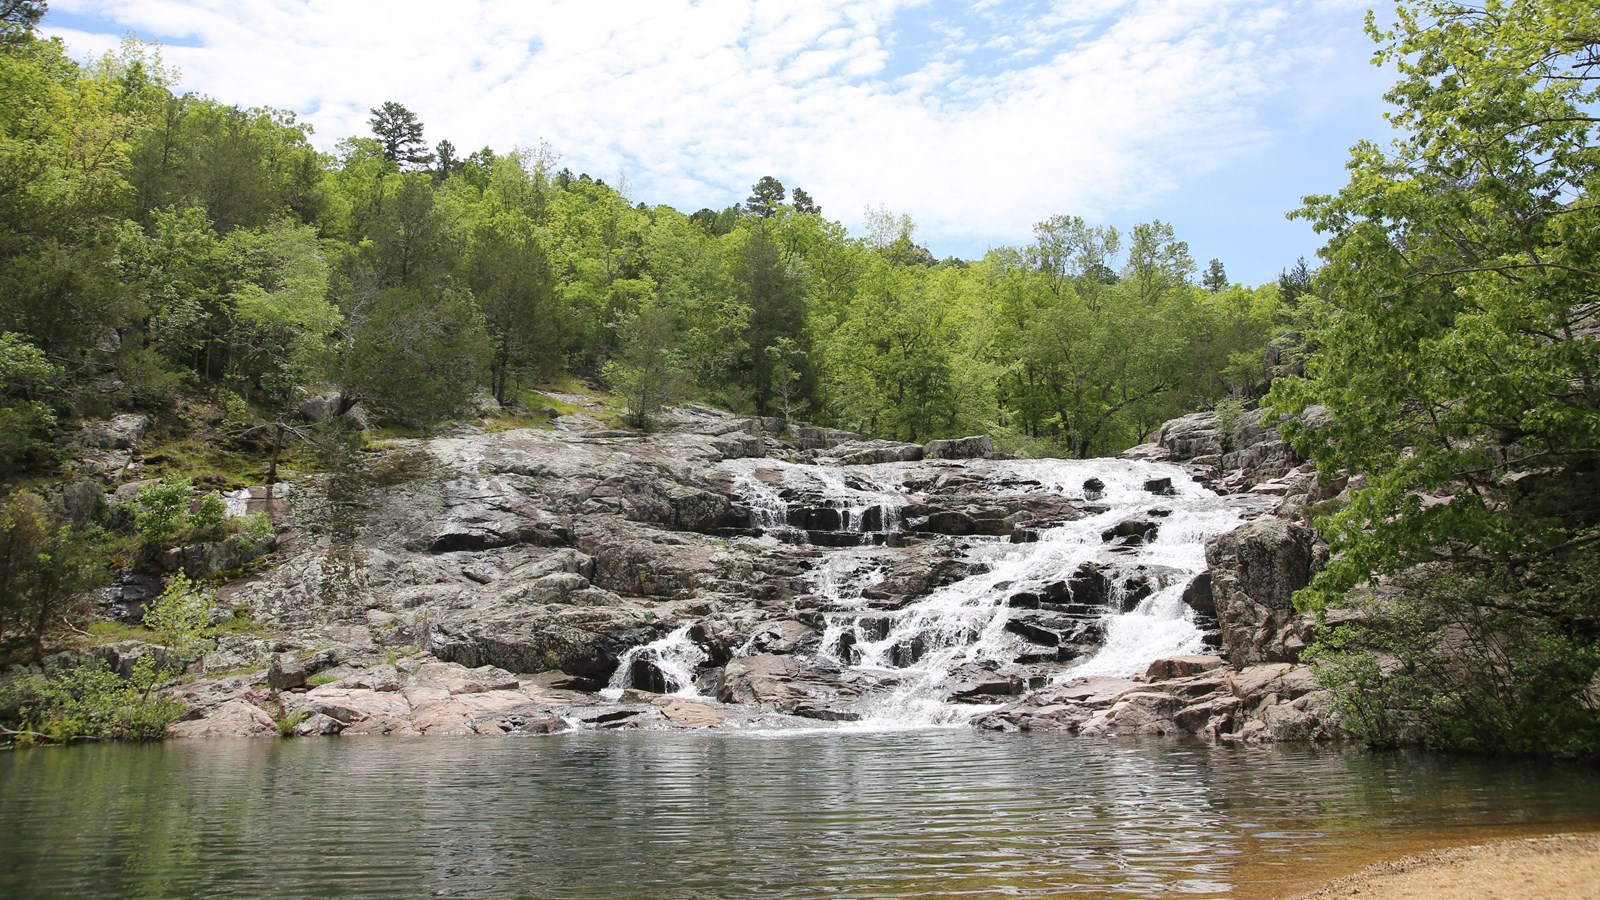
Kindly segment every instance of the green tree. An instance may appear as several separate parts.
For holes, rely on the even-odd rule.
[[[57,421],[54,409],[48,401],[56,392],[62,370],[49,361],[41,351],[19,334],[0,333],[0,484],[29,467],[48,458],[51,449],[50,438]]]
[[[93,362],[84,358],[108,330],[121,325],[135,310],[132,296],[121,286],[115,253],[121,212],[127,193],[127,161],[130,142],[142,124],[141,110],[124,105],[128,83],[111,64],[86,69],[68,59],[60,42],[27,39],[0,52],[0,330],[23,334],[57,363],[76,370]]]
[[[752,229],[742,233],[743,241],[738,246],[730,269],[736,295],[750,311],[744,341],[745,351],[738,365],[743,381],[752,393],[758,414],[767,415],[771,411],[775,393],[772,359],[766,351],[784,337],[790,339],[801,354],[809,353],[809,341],[806,333],[807,311],[804,287],[795,270],[784,261],[779,245],[765,229]],[[810,374],[806,373],[801,392],[810,384]]]
[[[216,631],[212,615],[216,604],[214,591],[189,578],[183,571],[173,574],[160,596],[148,607],[143,616],[143,624],[154,633],[157,641],[164,650],[162,669],[181,673],[192,663],[201,659],[215,645]]]
[[[0,498],[0,647],[13,646],[20,642],[31,647],[36,656],[43,656],[48,636],[65,624],[65,617],[78,611],[88,589],[102,582],[106,574],[103,563],[83,535],[61,523],[54,511],[36,495],[19,491]]]
[[[814,201],[810,194],[797,186],[792,193],[793,205],[796,212],[805,215],[821,215],[822,210]]]
[[[1159,220],[1135,226],[1131,235],[1127,260],[1120,279],[1131,284],[1138,302],[1149,304],[1159,301],[1168,292],[1187,285],[1196,268],[1186,242],[1177,240],[1172,226]]]
[[[415,114],[402,104],[392,101],[386,101],[379,107],[371,108],[369,123],[383,155],[389,162],[400,168],[423,168],[434,159],[433,155],[427,151],[423,135],[424,127]]]
[[[648,431],[663,407],[680,399],[687,380],[687,371],[679,354],[675,317],[671,311],[651,304],[620,324],[621,335],[619,352],[605,365],[604,374],[607,382],[626,404],[625,416],[633,427]]]
[[[436,165],[434,171],[435,182],[441,182],[462,168],[464,164],[462,160],[458,158],[456,149],[452,142],[442,139],[435,147],[435,155]]]
[[[467,293],[451,291],[431,296],[411,288],[392,288],[381,291],[351,313],[348,346],[335,372],[346,395],[411,425],[423,428],[462,413],[479,387],[484,362],[491,353],[481,314]]]
[[[268,108],[244,109],[192,94],[173,96],[166,88],[169,75],[161,74],[147,103],[149,126],[131,143],[129,180],[135,195],[136,217],[146,224],[152,211],[168,207],[200,206],[221,234],[237,228],[262,227],[288,214],[307,224],[321,216],[326,202],[324,162],[310,142],[310,129],[291,112]]]
[[[328,371],[334,348],[334,337],[343,324],[343,316],[327,299],[330,278],[323,245],[312,228],[285,218],[261,228],[235,231],[222,241],[221,249],[234,281],[228,297],[231,316],[227,336],[229,385],[246,399],[268,408],[287,409],[299,389],[316,385]]]
[[[48,8],[45,0],[0,0],[0,46],[21,43],[31,38],[38,23]]]
[[[1091,226],[1077,216],[1056,215],[1034,225],[1035,242],[1027,248],[1029,262],[1044,276],[1051,294],[1058,297],[1070,286],[1092,301],[1106,280],[1102,274],[1112,271],[1112,264],[1120,252],[1122,236],[1115,228]]]
[[[385,191],[392,191],[368,227],[368,241],[362,245],[363,260],[369,263],[378,286],[438,289],[445,280],[451,253],[445,224],[442,220],[431,178],[426,173],[412,172],[386,178]]]
[[[1399,135],[1388,151],[1366,142],[1352,150],[1350,183],[1335,195],[1309,197],[1299,214],[1328,236],[1315,293],[1299,298],[1308,315],[1306,374],[1276,382],[1271,401],[1290,413],[1318,403],[1332,411],[1327,428],[1290,434],[1326,473],[1342,468],[1365,474],[1367,486],[1325,524],[1335,558],[1298,599],[1306,608],[1360,604],[1375,625],[1336,632],[1323,649],[1392,659],[1400,650],[1403,665],[1377,686],[1330,680],[1347,699],[1366,690],[1383,691],[1417,715],[1430,740],[1481,749],[1551,749],[1588,755],[1600,752],[1600,730],[1589,694],[1600,643],[1590,623],[1600,614],[1600,574],[1592,563],[1600,531],[1600,342],[1594,339],[1600,293],[1600,215],[1593,201],[1600,153],[1592,138],[1600,92],[1600,8],[1564,0],[1470,4],[1420,0],[1400,5],[1388,31],[1367,20],[1381,63],[1396,65],[1402,78],[1388,94]],[[1433,588],[1407,598],[1430,629],[1381,628],[1396,613],[1353,589],[1381,575],[1426,580]],[[1469,682],[1462,674],[1474,669],[1489,676]]]
[[[1220,259],[1214,258],[1208,264],[1206,271],[1202,277],[1202,286],[1212,294],[1219,294],[1228,288],[1229,282],[1223,263]]]
[[[786,192],[782,183],[772,176],[764,176],[753,185],[750,197],[746,199],[745,206],[749,212],[763,219],[770,218],[775,214],[785,198]]]

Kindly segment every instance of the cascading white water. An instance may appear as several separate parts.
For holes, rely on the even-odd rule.
[[[896,481],[881,482],[871,467],[853,467],[849,470],[860,487],[848,483],[843,468],[814,466],[806,468],[805,475],[821,495],[825,506],[841,513],[842,531],[872,531],[891,532],[899,530],[901,523],[900,511],[908,499],[898,491],[904,488]],[[869,514],[876,510],[881,518],[875,527],[868,528]]]
[[[898,480],[891,473],[888,478],[871,466],[835,467],[801,466],[758,459],[727,461],[722,466],[733,474],[734,489],[750,508],[750,526],[786,542],[805,542],[805,529],[791,523],[791,504],[784,496],[786,488],[792,495],[809,497],[811,507],[834,511],[838,522],[830,522],[824,530],[858,534],[894,532],[901,528],[901,509],[908,501]],[[781,479],[782,488],[768,482],[771,478]]]
[[[839,703],[864,728],[918,727],[962,723],[1019,693],[1049,682],[1096,675],[1136,675],[1157,658],[1200,651],[1204,638],[1181,594],[1194,576],[1205,570],[1205,539],[1237,526],[1249,508],[1197,485],[1179,467],[1121,459],[978,462],[961,464],[962,473],[993,484],[995,493],[1058,495],[1090,513],[1082,518],[1041,529],[1032,543],[1012,543],[1001,537],[955,537],[971,574],[896,609],[881,608],[866,598],[900,551],[843,542],[824,552],[811,576],[811,589],[821,606],[822,626],[814,663],[843,669],[860,698]],[[751,509],[751,526],[790,543],[802,543],[819,533],[791,523],[821,517],[836,535],[866,537],[902,530],[904,506],[925,501],[907,485],[908,476],[928,464],[902,463],[839,467],[806,466],[761,459],[724,462],[738,496]],[[674,694],[696,696],[695,673],[707,658],[685,624],[667,636],[625,653],[607,692],[614,696],[631,685],[639,660],[648,662]],[[1101,581],[1096,603],[1086,603],[1066,586],[1085,571]],[[1148,595],[1129,608],[1124,602],[1133,579]],[[1030,614],[1063,631],[1058,633],[1027,623]],[[1150,482],[1166,479],[1169,489],[1152,492]],[[1083,644],[1098,648],[1083,658],[1074,657]]]
[[[689,636],[695,623],[685,623],[667,635],[652,642],[632,648],[624,653],[603,694],[614,699],[629,687],[649,687],[633,684],[636,664],[648,663],[665,683],[655,687],[667,687],[662,693],[688,697],[701,697],[695,683],[695,671],[707,660],[707,652]]]
[[[803,531],[790,526],[788,522],[789,506],[782,496],[780,490],[764,482],[751,471],[742,471],[735,475],[734,489],[749,506],[751,526],[782,540],[797,542],[804,538]]]
[[[1156,658],[1200,651],[1204,637],[1180,596],[1191,578],[1205,569],[1204,539],[1238,525],[1242,512],[1191,480],[1178,467],[1119,460],[1001,462],[993,475],[1039,482],[1043,490],[1073,498],[1091,499],[1105,511],[1043,531],[1036,544],[981,544],[973,548],[973,557],[988,564],[988,570],[936,591],[906,608],[890,634],[870,647],[877,655],[863,655],[863,663],[882,667],[896,678],[892,690],[863,709],[869,718],[897,725],[960,723],[989,707],[949,703],[948,690],[963,670],[1026,675],[1011,664],[1023,642],[1005,629],[1013,614],[1006,601],[1019,589],[1057,581],[1091,563],[1110,576],[1110,601],[1100,621],[1106,638],[1099,652],[1055,675],[1055,681],[1091,675],[1125,676],[1140,673]],[[1161,587],[1126,613],[1119,610],[1125,575],[1140,571],[1157,575]],[[1104,540],[1104,533],[1129,520],[1148,520],[1158,525],[1154,538],[1137,545]],[[924,653],[909,665],[899,665],[883,652],[921,639]],[[1170,478],[1173,493],[1161,496],[1145,489],[1150,479]]]

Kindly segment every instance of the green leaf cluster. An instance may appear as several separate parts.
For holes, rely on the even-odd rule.
[[[1324,470],[1360,472],[1367,482],[1348,506],[1323,522],[1335,558],[1298,600],[1305,609],[1358,606],[1370,624],[1326,641],[1329,660],[1351,652],[1373,652],[1407,697],[1426,692],[1427,732],[1443,744],[1484,749],[1535,747],[1581,719],[1582,753],[1599,752],[1587,689],[1600,639],[1589,624],[1600,586],[1590,567],[1600,539],[1600,326],[1600,213],[1594,202],[1600,158],[1594,135],[1600,98],[1600,9],[1567,0],[1470,4],[1423,0],[1398,6],[1393,28],[1367,27],[1380,45],[1377,60],[1397,67],[1402,79],[1388,95],[1399,135],[1389,149],[1365,142],[1352,150],[1350,183],[1335,195],[1309,197],[1299,214],[1329,238],[1315,290],[1301,301],[1306,317],[1304,375],[1277,381],[1270,401],[1287,413],[1318,403],[1331,411],[1332,425],[1314,432],[1289,426],[1289,438]],[[1505,689],[1444,689],[1439,667],[1491,672]],[[1413,595],[1399,604],[1378,603],[1353,588],[1403,576]]]

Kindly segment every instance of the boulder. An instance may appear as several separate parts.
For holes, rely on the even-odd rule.
[[[1181,601],[1203,617],[1215,618],[1217,614],[1212,588],[1212,574],[1208,571],[1196,575],[1186,586],[1181,596]]]
[[[511,672],[534,673],[554,669],[582,677],[605,681],[615,669],[622,654],[632,647],[652,641],[667,630],[672,609],[651,609],[590,586],[568,591],[570,585],[547,585],[499,597],[478,606],[445,614],[426,635],[426,648],[438,658],[470,667],[492,665]],[[533,591],[565,589],[564,593],[537,594]]]
[[[61,504],[67,520],[74,527],[82,527],[94,519],[104,504],[104,493],[99,484],[86,478],[64,484],[61,491]]]
[[[1157,523],[1140,519],[1127,519],[1102,532],[1101,541],[1108,542],[1116,541],[1126,545],[1141,545],[1154,539],[1160,529]]]
[[[807,717],[840,720],[855,718],[853,713],[832,710],[830,702],[844,692],[836,673],[807,663],[795,657],[770,654],[758,654],[729,661],[725,669],[723,686],[719,698],[722,702],[746,704]]]
[[[723,459],[761,458],[765,456],[765,442],[762,436],[738,433],[721,436],[711,443]]]
[[[788,430],[789,440],[802,450],[827,450],[848,442],[858,442],[864,439],[862,435],[842,430],[815,426],[795,422]]]
[[[726,722],[728,716],[723,711],[707,704],[688,700],[674,700],[661,707],[662,714],[670,721],[684,727],[694,728],[719,726]]]
[[[1220,455],[1223,450],[1222,436],[1217,416],[1209,412],[1198,412],[1165,422],[1152,439],[1175,460],[1188,460],[1207,455]]]
[[[924,456],[924,448],[920,445],[887,440],[846,441],[832,448],[828,453],[842,465],[867,465],[898,462],[911,462],[920,461]]]
[[[307,397],[296,407],[296,411],[299,416],[309,422],[320,422],[340,414],[343,405],[342,396],[339,392],[328,392]]]
[[[977,459],[989,457],[995,452],[992,439],[985,435],[979,435],[953,439],[932,440],[923,447],[923,459]]]
[[[296,653],[284,652],[275,655],[268,670],[267,681],[270,687],[279,691],[287,691],[304,687],[307,682],[307,675],[304,663]]]
[[[501,477],[457,479],[444,484],[444,511],[421,545],[433,552],[479,550],[522,543],[544,546],[570,545],[572,539],[569,524],[559,516],[539,508],[519,491],[509,479]]]
[[[1147,492],[1161,496],[1174,496],[1176,492],[1171,477],[1161,477],[1144,481],[1143,489]]]
[[[168,572],[182,571],[192,578],[200,579],[224,573],[238,572],[254,561],[275,551],[278,545],[277,535],[269,534],[257,537],[245,534],[235,534],[222,541],[198,543],[164,551],[159,559],[162,569]]]
[[[927,515],[910,518],[906,522],[907,529],[912,531],[957,536],[969,536],[979,533],[979,526],[974,517],[964,512],[953,510],[932,510]]]
[[[126,625],[141,625],[146,606],[160,595],[164,589],[165,584],[162,578],[137,572],[131,569],[120,570],[112,583],[98,592],[97,606],[103,616]]]
[[[167,735],[174,738],[260,737],[274,736],[278,734],[277,722],[266,710],[246,699],[239,698],[227,701],[200,718],[178,722],[167,727]]]
[[[76,437],[76,443],[84,447],[107,450],[132,450],[148,432],[151,422],[148,416],[137,414],[120,414],[108,420],[82,422]]]
[[[1296,661],[1309,632],[1310,620],[1294,611],[1291,598],[1297,590],[1307,585],[1317,568],[1313,531],[1305,526],[1273,518],[1261,518],[1207,541],[1206,554],[1212,577],[1212,596],[1221,627],[1225,655],[1234,666]]]
[[[1193,676],[1220,668],[1225,664],[1221,657],[1208,655],[1190,655],[1158,659],[1149,666],[1144,677],[1150,681],[1162,681]]]

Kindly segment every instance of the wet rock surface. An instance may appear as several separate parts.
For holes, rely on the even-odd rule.
[[[488,433],[466,425],[433,440],[396,440],[357,471],[260,490],[280,531],[261,557],[209,548],[175,550],[170,569],[255,572],[219,589],[219,607],[248,613],[271,637],[230,636],[207,655],[207,675],[180,689],[193,712],[172,731],[177,736],[545,733],[567,729],[705,728],[888,719],[1097,734],[1193,733],[1219,740],[1319,739],[1331,735],[1325,700],[1293,662],[1306,634],[1285,599],[1317,565],[1315,535],[1291,523],[1263,519],[1232,536],[1227,531],[1280,499],[1248,491],[1222,505],[1184,469],[1121,461],[1007,461],[986,437],[906,444],[690,407],[673,412],[659,434],[607,431],[585,412],[558,417],[554,429]],[[105,606],[130,620],[161,582],[129,575],[106,593]],[[1168,648],[1159,664],[1099,672],[1129,642]],[[1203,418],[1173,428],[1159,447],[1209,451]]]

